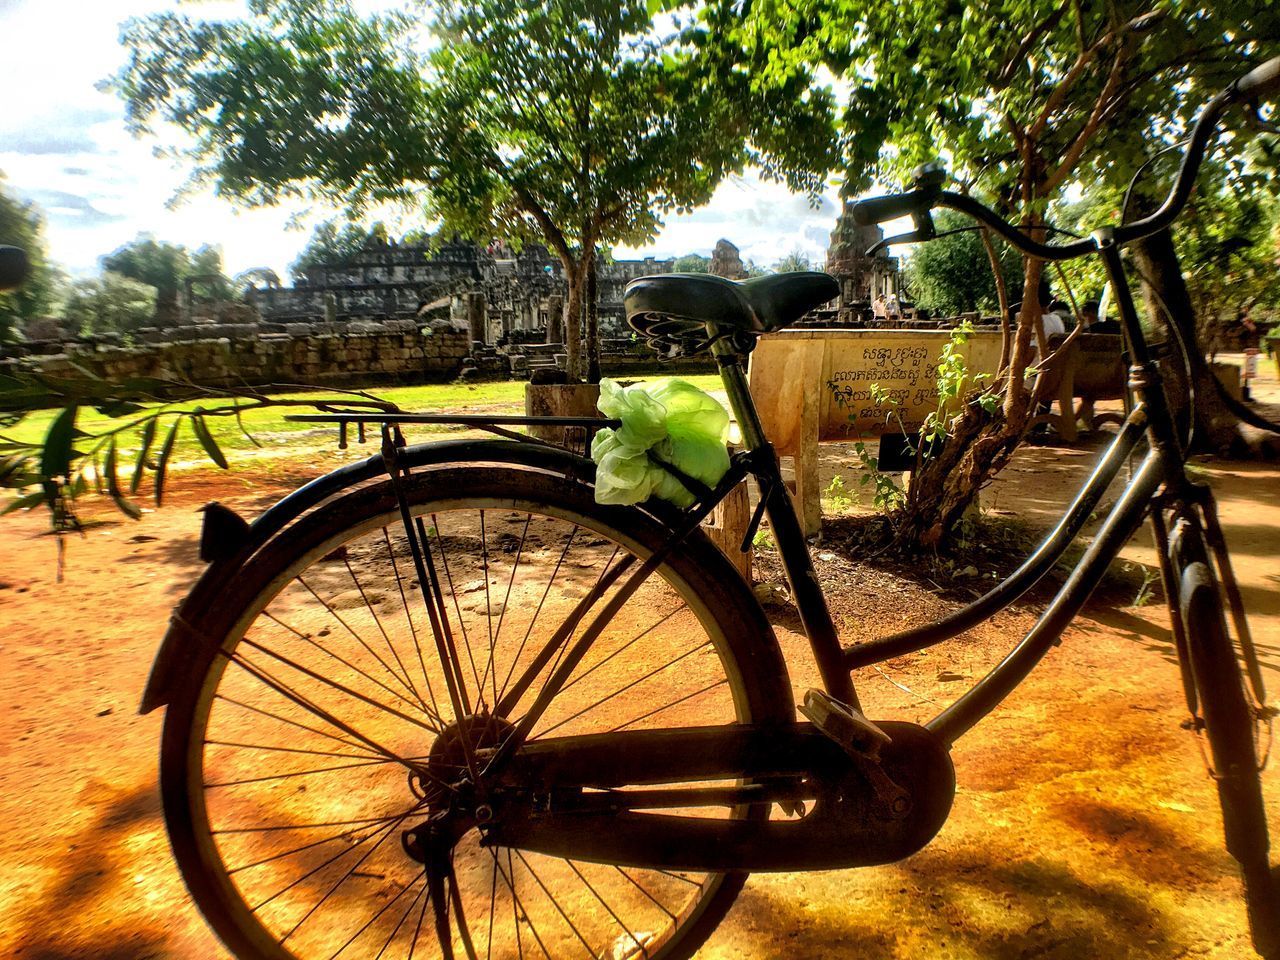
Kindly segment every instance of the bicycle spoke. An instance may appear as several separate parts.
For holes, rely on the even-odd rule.
[[[395,648],[374,606],[370,601],[362,583],[358,579],[350,562],[349,555],[343,555],[343,562],[346,569],[357,589],[365,606],[373,620],[387,647],[400,669],[398,676],[412,692],[425,711],[429,709],[413,682],[398,652]]]
[[[349,847],[339,852],[288,883],[283,887],[250,907],[251,913],[256,913],[282,895],[317,873],[323,870],[357,850],[375,837],[381,837],[372,849],[376,850],[381,843],[409,813],[405,813],[363,836]],[[315,910],[314,905],[307,913],[279,942],[283,943]],[[360,857],[355,866],[364,862],[365,857]]]
[[[369,857],[373,855],[392,834],[396,826],[410,814],[406,813],[397,820],[383,828],[383,836],[350,867],[307,912],[278,942],[283,945],[329,898],[332,894],[348,880]],[[311,871],[269,899],[274,899],[316,871]],[[334,862],[355,849],[359,843],[324,865]],[[360,843],[366,842],[369,838],[363,838]]]
[[[289,857],[305,851],[355,835],[368,828],[367,823],[362,826],[352,828],[312,842],[248,863],[228,868],[227,873],[231,875]],[[380,822],[387,822],[395,817],[390,817]]]
[[[331,757],[361,760],[371,759],[371,754],[350,754],[337,751],[326,751],[304,748],[214,740],[205,740],[205,745],[274,752],[279,752]]]
[[[579,529],[575,523],[569,535],[553,569],[546,587],[543,591],[532,617],[505,677],[502,685],[498,702],[502,703],[506,701],[507,688],[520,657],[523,653],[536,623],[551,589],[554,584],[572,542]]]
[[[473,678],[476,683],[478,692],[483,688],[475,662],[466,624],[458,599],[458,592],[453,580],[448,562],[441,526],[437,514],[431,514],[433,528],[436,534],[437,548],[441,558],[441,565],[445,572],[447,582],[466,650]]]
[[[600,698],[566,718],[541,732],[540,736],[547,736],[553,731],[561,727],[644,682],[711,644],[709,640],[681,654],[612,692]],[[660,707],[645,717],[676,704],[673,703]],[[642,717],[628,723],[638,722]],[[716,686],[725,681],[717,681]]]
[[[511,856],[512,852],[509,847],[506,851],[507,857],[507,870],[503,871],[499,862],[496,851],[490,850],[495,864],[500,871],[512,895],[513,916],[514,926],[516,931],[518,952],[520,957],[524,956],[520,938],[519,920],[521,913],[529,927],[530,931],[543,954],[548,960],[552,960],[552,955],[545,945],[534,924],[531,916],[516,892],[515,881],[515,872]]]
[[[663,904],[641,884],[636,880],[621,867],[615,865],[614,869],[626,879],[648,899],[672,920],[676,920],[676,915]]]
[[[515,853],[546,896],[593,960],[600,960],[589,944],[557,900],[531,866],[521,851],[517,849]]]
[[[334,960],[381,918],[384,913],[398,902],[407,891],[417,884],[419,877],[425,878],[425,872],[420,874],[402,886],[399,892],[380,909],[341,946],[327,960]],[[409,910],[417,900],[417,895],[410,903]]]
[[[609,588],[631,565],[636,558],[630,554],[605,572],[592,590],[581,599],[565,620],[556,630],[504,697],[495,712],[502,716],[506,716],[553,658],[560,662],[557,652],[564,653],[559,649],[570,640],[582,619]],[[547,689],[544,681],[543,690]]]
[[[294,771],[276,774],[265,774],[260,776],[235,780],[206,783],[205,788],[210,789],[231,787],[259,783],[280,781],[299,777],[372,766],[380,766],[397,762],[391,760],[380,758],[355,763],[316,768],[300,771]]]
[[[360,824],[386,823],[398,818],[402,814],[394,814],[385,816],[310,823],[294,823],[238,828],[219,828],[211,829],[210,833],[214,836],[222,835],[260,833],[314,829],[337,826],[348,826]]]
[[[395,672],[355,629],[325,600],[303,579],[300,575],[297,580],[325,609],[383,668],[386,672],[415,696],[417,696],[417,692],[405,679]],[[304,639],[324,648],[311,638],[304,635],[282,623],[282,625]],[[370,675],[352,666],[358,672],[372,680]],[[426,710],[426,706],[419,698],[416,704]],[[267,616],[278,623],[281,622],[267,611]],[[415,702],[398,694],[396,695],[410,703]]]
[[[424,683],[432,704],[432,710],[437,718],[441,717],[439,704],[429,677],[423,656],[421,645],[410,609],[408,598],[395,556],[394,547],[387,528],[384,524],[382,531],[405,615],[406,622],[423,677]]]
[[[621,647],[614,651],[567,683],[561,689],[561,694],[566,692],[589,676],[597,670],[624,652],[683,609],[687,609],[687,605],[682,605],[664,616],[651,626],[637,635]]]
[[[728,683],[727,679],[720,679],[683,697],[650,711],[624,723],[611,728],[608,732],[616,732],[649,718],[663,711],[704,694]]]
[[[244,636],[242,643],[312,679],[345,695],[356,699],[383,712],[434,734],[440,732],[437,728],[384,703],[357,691],[341,683],[300,664],[295,661]]]
[[[484,675],[480,678],[477,694],[482,710],[484,702],[484,683],[488,679],[493,666],[495,651],[495,637],[492,610],[492,603],[489,576],[490,571],[485,519],[485,512],[482,508],[479,512],[480,533],[481,537],[480,552],[482,563],[482,575],[485,597],[485,618],[489,646]],[[495,674],[493,682],[495,704],[497,699]]]
[[[561,645],[555,660],[548,672],[548,679],[555,674],[556,670],[559,666],[563,657],[569,648],[568,643]],[[602,566],[601,573],[599,574],[594,588],[599,590],[601,581],[616,557],[620,547],[615,547],[613,553],[608,561]],[[604,591],[600,591],[602,596]]]
[[[412,763],[323,709],[255,665],[249,663],[242,657],[237,654],[229,654],[219,650],[220,654],[275,691],[326,722],[361,741],[376,753],[399,763],[403,766],[421,774],[429,774],[421,765]],[[441,786],[452,789],[449,785],[441,782]]]
[[[565,862],[596,899],[614,919],[622,929],[631,943],[638,947],[644,955],[648,956],[648,950],[636,937],[617,913],[572,861],[566,858]]]
[[[252,712],[278,721],[284,724],[302,729],[320,736],[357,749],[365,749],[359,744],[337,735],[281,716],[264,709],[247,704],[220,693],[215,696],[215,699],[224,701]]]
[[[453,902],[459,935],[466,953],[468,960],[478,960],[470,934],[465,916],[451,856],[450,855],[449,870],[447,879],[450,892],[450,898]]]
[[[425,710],[425,704],[406,697],[336,653],[314,639],[282,621],[269,611],[264,611],[265,617],[327,655],[341,663],[373,684],[414,709],[421,707]],[[429,711],[426,715],[430,717]]]
[[[423,887],[406,908],[401,917],[376,955],[374,960],[379,960],[390,946],[395,939],[407,918],[412,914],[414,908],[420,899],[427,895],[426,875],[424,870],[420,875],[423,881]],[[425,903],[423,908],[425,912]]]

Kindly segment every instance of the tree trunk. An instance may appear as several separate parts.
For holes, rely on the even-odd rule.
[[[586,321],[585,326],[587,370],[587,383],[598,384],[601,378],[600,353],[600,342],[598,322],[598,295],[596,258],[593,253],[587,263],[585,302]]]
[[[567,358],[567,373],[571,382],[581,381],[584,373],[581,346],[581,318],[585,276],[584,264],[570,261],[565,264],[568,287],[564,313],[564,327]]]
[[[1259,429],[1241,421],[1222,400],[1196,335],[1196,314],[1178,260],[1171,233],[1166,230],[1133,244],[1133,251],[1149,316],[1154,318],[1163,317],[1174,333],[1187,347],[1194,401],[1195,430],[1198,448],[1220,455],[1239,458],[1280,457],[1280,436]],[[1173,362],[1162,364],[1161,373],[1168,383],[1171,401],[1184,413],[1189,397],[1180,351],[1174,350]]]
[[[1026,387],[1025,373],[1031,357],[1031,336],[1039,321],[1039,307],[1035,295],[1025,296],[1008,367],[1004,372],[1004,403],[990,414],[975,401],[980,391],[971,391],[963,408],[951,422],[946,440],[933,448],[914,474],[907,503],[897,518],[894,546],[908,552],[937,548],[944,543],[982,487],[1004,467],[1023,438],[1030,420],[1032,396]],[[1042,263],[1029,259],[1024,262],[1024,290],[1035,291],[1039,285]]]

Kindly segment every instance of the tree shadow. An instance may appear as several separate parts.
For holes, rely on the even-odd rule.
[[[75,835],[80,838],[58,861],[53,876],[37,899],[27,902],[19,915],[7,917],[6,926],[17,957],[26,960],[132,960],[163,955],[168,933],[161,918],[149,919],[152,911],[140,912],[120,908],[135,895],[136,888],[128,884],[135,867],[130,841],[137,831],[160,821],[160,803],[154,784],[148,784],[120,794],[101,810],[93,823]]]

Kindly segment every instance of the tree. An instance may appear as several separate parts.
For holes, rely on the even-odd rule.
[[[682,273],[708,273],[711,260],[707,257],[694,253],[690,253],[675,259],[673,263],[673,272]]]
[[[203,245],[193,253],[184,246],[157,240],[149,234],[143,234],[100,259],[104,270],[155,288],[156,293],[153,323],[161,327],[173,326],[181,321],[180,293],[187,278],[207,278],[201,288],[206,295],[214,299],[232,299],[234,295],[230,282],[223,273],[221,251],[214,246]]]
[[[22,287],[10,293],[0,293],[0,341],[15,339],[23,322],[48,314],[54,300],[59,279],[59,273],[48,260],[44,235],[44,218],[36,204],[18,199],[5,188],[2,175],[0,175],[0,244],[20,247],[26,252],[29,264],[28,276]]]
[[[964,312],[984,311],[993,312],[999,308],[996,280],[987,250],[979,232],[968,228],[973,226],[968,218],[951,211],[940,211],[935,220],[938,231],[963,230],[912,248],[906,267],[906,278],[914,302],[936,315],[951,316]],[[1005,277],[1016,282],[1008,292],[1010,301],[1021,300],[1020,259],[1012,248],[997,241],[1000,265]]]
[[[1112,184],[1136,168],[1146,155],[1173,140],[1209,92],[1263,59],[1280,31],[1280,7],[1238,0],[1173,6],[1158,0],[1101,0],[1095,3],[1066,3],[1059,0],[981,0],[961,6],[952,0],[788,0],[740,8],[727,0],[711,8],[709,44],[729,70],[747,67],[760,84],[812,82],[818,68],[829,69],[851,87],[845,115],[846,193],[858,194],[874,183],[902,182],[913,165],[947,154],[959,187],[991,201],[1033,236],[1044,240],[1046,209],[1074,183]],[[1034,337],[1042,338],[1037,299],[1027,295],[999,383],[997,404],[973,390],[947,425],[947,437],[918,470],[899,527],[899,543],[931,546],[947,536],[979,489],[1011,456],[1028,427],[1035,404],[1025,377]],[[1023,289],[1037,291],[1043,267],[1039,260],[1023,260]]]
[[[589,265],[600,247],[648,242],[667,214],[705,203],[722,177],[753,158],[733,87],[701,84],[679,30],[656,31],[646,3],[562,0],[540,5],[510,0],[451,0],[435,8],[430,24],[436,43],[422,45],[417,22],[399,13],[359,17],[345,0],[260,0],[247,20],[208,23],[169,13],[129,22],[123,34],[131,58],[113,83],[127,103],[130,126],[143,133],[157,120],[175,124],[192,138],[186,154],[198,164],[195,179],[212,182],[220,194],[246,203],[269,203],[286,196],[315,196],[359,208],[381,201],[423,202],[427,219],[441,219],[446,230],[483,242],[496,235],[514,243],[540,238],[561,261],[568,286],[565,313],[570,371],[581,376],[580,321]],[[790,116],[811,117],[809,136],[779,141],[788,151],[828,156],[788,165],[798,172],[831,162],[832,140],[827,100],[776,97]],[[813,190],[821,181],[802,171],[792,182]]]
[[[290,266],[290,271],[295,282],[305,280],[307,268],[322,264],[340,264],[347,261],[366,246],[371,239],[380,236],[385,239],[385,227],[380,223],[368,228],[358,223],[348,222],[341,226],[332,219],[316,227],[307,243]]]
[[[149,324],[154,315],[157,292],[155,287],[107,270],[99,277],[83,279],[72,283],[67,291],[63,314],[71,331],[84,335],[108,332],[127,333]]]
[[[812,265],[810,259],[804,251],[797,247],[778,261],[773,268],[774,273],[802,272],[812,270]]]

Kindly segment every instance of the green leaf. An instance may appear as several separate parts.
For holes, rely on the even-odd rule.
[[[66,477],[70,472],[70,467],[73,451],[72,445],[74,440],[75,422],[78,410],[77,405],[73,403],[60,412],[51,425],[45,439],[41,462],[41,474],[46,478],[61,476]]]
[[[0,517],[20,510],[34,507],[44,502],[46,497],[44,489],[36,492],[24,495],[4,505],[0,510]]]
[[[244,424],[241,412],[240,404],[236,402],[233,407],[237,424],[242,434],[256,447],[261,448],[262,444],[248,431]]]
[[[174,422],[162,445],[156,464],[154,494],[157,506],[162,505],[163,492],[168,463],[174,447],[180,427],[183,421],[183,417],[177,417]]]
[[[134,471],[130,484],[130,494],[136,494],[140,486],[149,453],[154,441],[157,429],[158,417],[153,416],[144,426],[141,437],[141,445],[138,453]]]
[[[203,416],[196,412],[191,418],[193,429],[197,438],[207,454],[221,469],[228,469],[228,462],[213,437]]]
[[[117,472],[117,449],[116,440],[113,436],[108,445],[105,460],[105,479],[108,492],[118,509],[135,520],[141,518],[141,510],[133,503],[126,498],[120,488]]]

